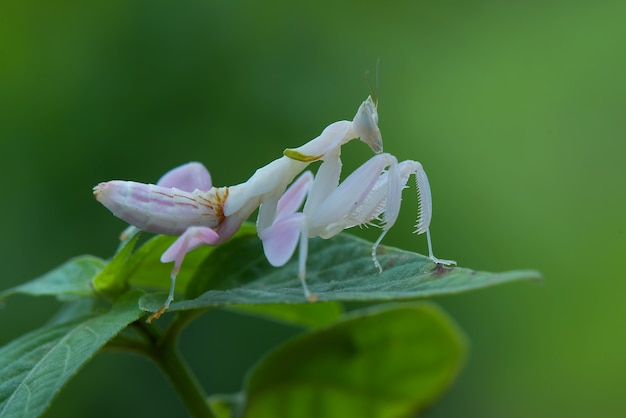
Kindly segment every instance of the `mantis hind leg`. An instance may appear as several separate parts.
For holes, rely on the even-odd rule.
[[[202,245],[214,245],[218,243],[220,238],[218,234],[213,229],[206,227],[190,227],[162,254],[160,262],[166,263],[174,261],[174,267],[171,273],[171,283],[168,296],[163,306],[151,315],[147,320],[148,324],[154,319],[158,319],[169,307],[174,298],[176,279],[186,254],[196,248]]]

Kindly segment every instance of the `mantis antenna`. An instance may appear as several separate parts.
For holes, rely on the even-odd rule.
[[[369,80],[370,71],[368,70],[365,71],[365,80],[369,88],[370,94],[373,99],[376,108],[377,108],[379,99],[379,70],[380,58],[378,58],[376,62],[375,77],[375,84],[373,88]]]

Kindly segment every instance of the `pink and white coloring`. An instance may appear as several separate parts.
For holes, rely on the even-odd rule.
[[[350,227],[366,224],[374,224],[381,227],[383,232],[372,248],[373,263],[382,270],[376,258],[376,248],[397,217],[400,207],[402,190],[411,174],[415,174],[420,202],[417,233],[427,232],[430,257],[434,262],[453,265],[453,261],[436,259],[432,253],[429,226],[432,210],[429,184],[421,165],[413,161],[398,162],[391,154],[382,153],[382,138],[379,130],[377,108],[369,96],[361,105],[352,121],[340,121],[332,123],[317,137],[298,148],[285,150],[284,156],[257,170],[246,182],[230,187],[213,187],[210,174],[202,164],[194,162],[183,165],[168,172],[154,185],[127,181],[112,181],[101,183],[94,188],[94,196],[115,215],[137,228],[148,232],[180,236],[161,256],[161,262],[174,262],[169,295],[163,306],[147,320],[158,318],[169,306],[174,298],[176,277],[186,254],[201,245],[216,245],[230,238],[258,207],[257,229],[268,261],[275,266],[282,266],[290,259],[299,243],[299,275],[306,297],[312,301],[316,299],[307,287],[305,276],[308,238],[316,237],[329,238]],[[341,169],[341,145],[357,138],[366,143],[377,154],[339,184]],[[294,178],[315,160],[323,162],[314,177],[309,170],[293,183]],[[302,212],[297,211],[307,199]]]
[[[330,124],[320,135],[299,148],[285,150],[284,156],[259,169],[244,183],[229,187],[214,187],[209,172],[202,164],[194,162],[183,165],[168,172],[155,185],[117,180],[101,183],[94,188],[94,196],[116,216],[137,228],[148,232],[180,236],[161,257],[162,262],[174,262],[169,295],[162,308],[149,319],[157,318],[168,308],[174,297],[176,277],[186,254],[201,245],[216,245],[230,238],[258,207],[257,229],[261,231],[274,223],[278,201],[294,178],[312,162],[325,159],[328,154],[339,159],[341,146],[353,139],[359,138],[375,152],[382,152],[382,140],[378,126],[378,115],[373,100],[369,97],[361,105],[352,121],[340,121]]]

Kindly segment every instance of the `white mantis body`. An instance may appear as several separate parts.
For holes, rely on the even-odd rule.
[[[348,228],[365,224],[374,224],[382,227],[382,233],[372,247],[372,255],[376,268],[383,271],[376,257],[376,249],[386,233],[396,221],[401,203],[401,193],[411,174],[415,175],[420,204],[416,233],[426,232],[430,257],[435,263],[454,264],[451,260],[440,260],[433,256],[429,227],[432,211],[430,189],[426,175],[420,163],[413,161],[398,162],[392,154],[381,154],[374,156],[339,184],[341,169],[341,145],[358,137],[376,153],[382,152],[382,139],[377,124],[379,116],[370,96],[359,108],[353,121],[340,121],[327,126],[321,135],[296,149],[287,149],[282,157],[259,169],[246,182],[230,187],[214,188],[209,173],[201,163],[189,163],[168,172],[154,185],[123,181],[113,181],[100,184],[94,188],[95,197],[117,216],[138,228],[150,232],[180,236],[161,257],[162,262],[174,262],[169,295],[163,306],[147,320],[158,318],[169,306],[174,297],[175,280],[186,253],[202,245],[216,245],[231,237],[248,217],[258,208],[257,228],[268,261],[275,266],[284,265],[291,257],[299,243],[299,275],[306,297],[312,301],[316,298],[308,289],[305,278],[308,238],[315,237],[329,238]],[[323,161],[316,176],[307,171],[287,189],[295,177],[313,161]],[[306,199],[302,213],[297,211]]]
[[[190,163],[174,169],[164,175],[155,185],[124,181],[112,181],[101,183],[94,188],[94,197],[118,217],[138,228],[149,232],[180,236],[161,257],[162,262],[174,261],[169,295],[162,308],[150,317],[149,321],[160,316],[169,306],[174,297],[175,281],[185,254],[201,245],[216,245],[230,238],[247,218],[260,206],[257,226],[259,233],[274,223],[278,201],[294,178],[312,162],[325,159],[329,155],[340,165],[340,149],[343,144],[357,138],[369,145],[376,154],[382,151],[382,140],[378,126],[378,116],[374,102],[369,96],[361,105],[352,121],[338,121],[325,128],[321,135],[296,149],[287,149],[284,156],[257,170],[247,182],[235,186],[218,188],[214,187],[208,170],[200,163]]]

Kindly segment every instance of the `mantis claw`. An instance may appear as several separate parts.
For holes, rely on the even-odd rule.
[[[150,324],[154,319],[159,319],[162,314],[167,310],[169,306],[164,305],[152,314],[146,319],[146,323]]]
[[[452,260],[439,259],[433,256],[434,257],[429,257],[434,263],[439,264],[446,266],[453,265],[457,265],[456,261]]]

